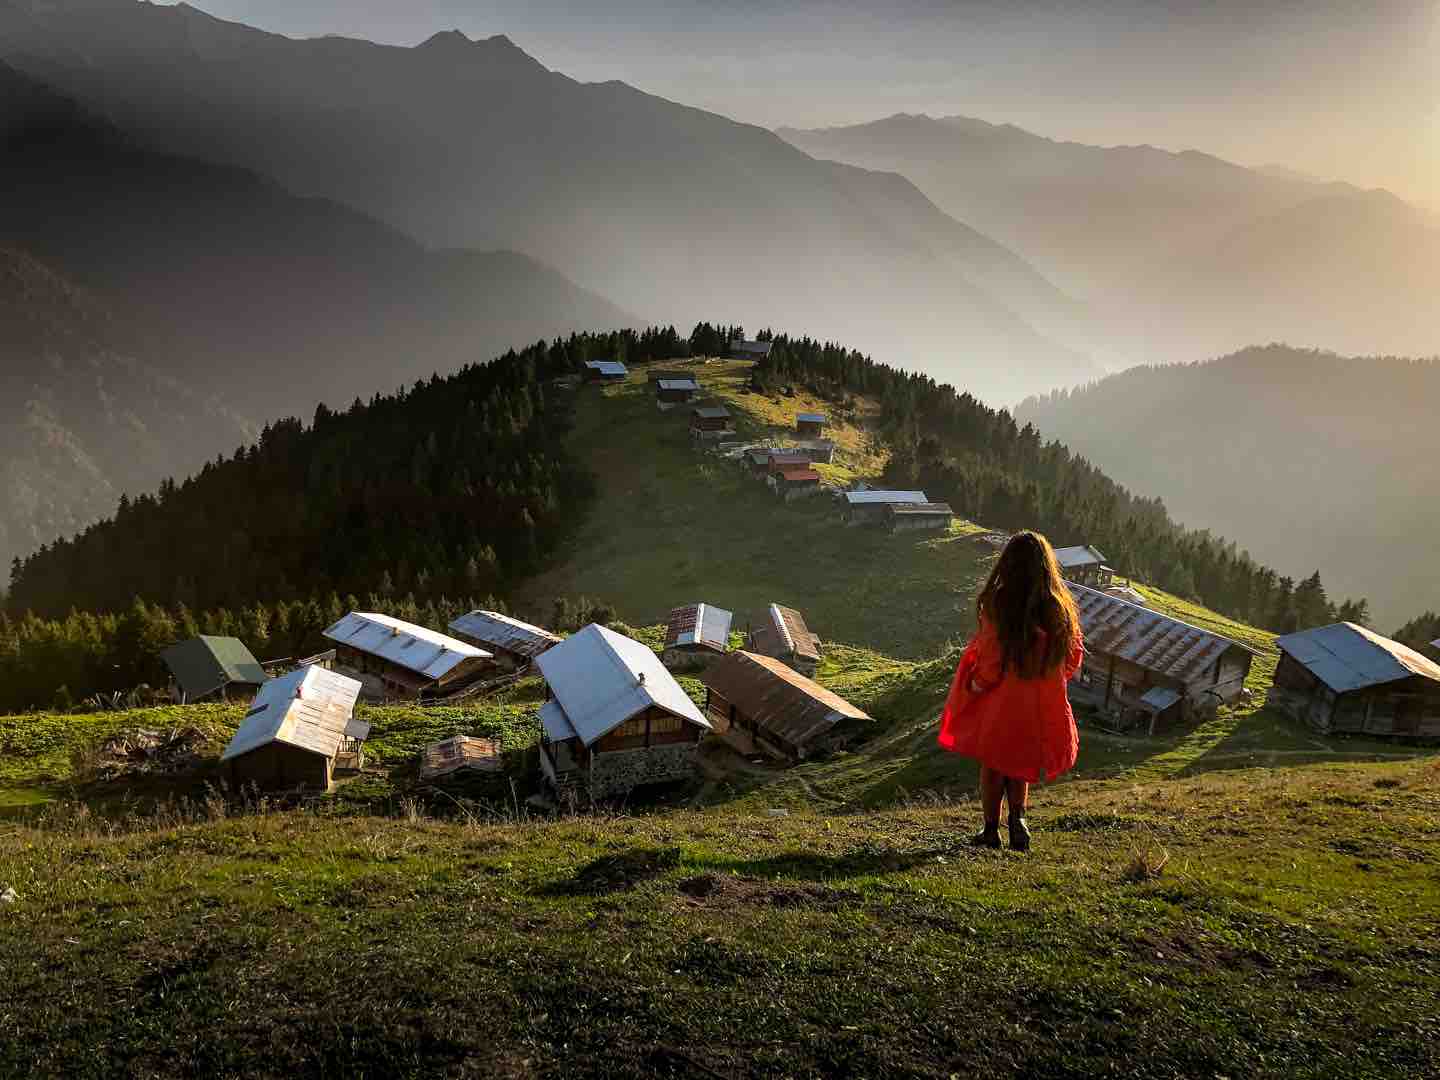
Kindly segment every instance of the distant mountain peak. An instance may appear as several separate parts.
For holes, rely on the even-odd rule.
[[[457,28],[444,31],[437,32],[416,47],[423,50],[429,50],[463,48],[468,48],[475,43]]]

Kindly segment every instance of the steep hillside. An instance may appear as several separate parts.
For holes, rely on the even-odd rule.
[[[1300,575],[1318,567],[1334,588],[1369,598],[1378,625],[1388,627],[1440,602],[1428,540],[1440,523],[1440,488],[1427,464],[1440,456],[1440,433],[1432,416],[1440,394],[1440,364],[1391,358],[1347,357],[1271,346],[1251,349],[1201,365],[1138,368],[1081,389],[1027,401],[1016,417],[1063,441],[1128,486],[1164,493],[1167,507],[1182,521],[1240,539],[1256,557]]]
[[[1109,313],[1106,338],[1133,356],[1196,359],[1259,341],[1285,341],[1352,352],[1432,353],[1440,348],[1440,324],[1430,300],[1440,282],[1440,240],[1431,217],[1384,192],[1368,192],[1268,170],[1251,170],[1196,151],[1174,153],[1147,146],[1099,147],[1048,139],[1014,127],[960,117],[898,115],[868,124],[819,130],[781,130],[782,137],[809,153],[868,168],[896,170],[913,180],[939,206],[1021,252],[1068,290]]]
[[[0,506],[0,564],[8,568],[11,561],[59,538],[70,535],[113,512],[122,493],[151,491],[182,462],[198,463],[222,449],[231,450],[253,439],[256,431],[220,401],[156,370],[149,355],[137,351],[118,329],[112,312],[103,302],[24,253],[0,248]]]
[[[257,169],[295,190],[330,197],[378,216],[431,244],[511,248],[533,254],[644,316],[687,324],[718,309],[750,321],[830,331],[946,378],[963,369],[986,395],[1003,401],[1095,371],[1094,365],[1052,338],[1078,317],[1072,303],[1019,258],[949,219],[905,180],[817,162],[766,131],[657,98],[620,83],[582,84],[548,70],[503,37],[474,42],[452,31],[407,50],[341,38],[295,41],[212,18],[184,4],[168,7],[115,0],[7,0],[0,8],[0,55],[169,150]]]
[[[319,401],[338,407],[539,338],[586,325],[625,325],[633,317],[526,257],[507,252],[429,251],[394,230],[331,202],[294,196],[253,173],[153,151],[64,98],[0,64],[0,138],[4,139],[5,200],[0,203],[0,243],[30,251],[100,296],[125,317],[126,330],[144,342],[154,365],[205,392],[219,392],[251,416],[310,413]],[[196,468],[204,458],[175,458],[168,467],[182,475]]]

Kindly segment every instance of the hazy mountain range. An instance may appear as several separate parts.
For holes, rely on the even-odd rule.
[[[542,66],[503,36],[476,42],[450,31],[409,50],[342,38],[293,40],[210,17],[186,5],[155,6],[116,0],[0,0],[0,56],[161,148],[257,170],[295,192],[339,200],[432,245],[514,249],[538,258],[644,318],[683,324],[725,310],[752,328],[770,324],[834,334],[1002,401],[1098,372],[1074,342],[1086,340],[1085,312],[1016,254],[940,211],[903,177],[815,161],[765,130],[654,97],[621,83],[582,84]]]
[[[1236,539],[1258,559],[1298,574],[1319,568],[1327,584],[1348,596],[1367,596],[1379,627],[1394,627],[1423,609],[1440,610],[1440,581],[1434,573],[1434,537],[1440,528],[1440,425],[1435,424],[1435,407],[1440,398],[1440,362],[1377,357],[1350,357],[1272,346],[1250,349],[1207,363],[1136,368],[1083,388],[1026,401],[1017,409],[1017,420],[1034,423],[1044,435],[1059,439],[1134,490],[1159,493],[1177,520]]]
[[[866,124],[818,130],[781,129],[783,137],[806,152],[868,168],[900,170],[945,210],[1018,250],[1072,294],[1093,304],[1120,358],[1168,361],[1203,358],[1258,342],[1281,341],[1357,353],[1435,354],[1440,351],[1440,308],[1433,299],[1440,284],[1440,236],[1432,216],[1386,193],[1321,181],[1274,166],[1252,170],[1197,151],[1171,152],[1148,146],[1099,147],[1053,140],[1020,129],[959,116],[900,115]]]

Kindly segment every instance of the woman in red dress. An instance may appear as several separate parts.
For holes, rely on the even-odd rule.
[[[1077,760],[1078,736],[1065,685],[1083,662],[1083,645],[1077,610],[1048,540],[1038,533],[1026,531],[1011,537],[976,601],[979,630],[961,657],[941,720],[939,743],[943,748],[979,760],[984,827],[971,843],[999,849],[1001,801],[1009,799],[1009,845],[1020,852],[1030,849],[1030,833],[1025,820],[1029,785],[1043,778],[1048,781],[1069,770]]]

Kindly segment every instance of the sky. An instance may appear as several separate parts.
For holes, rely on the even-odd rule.
[[[1208,0],[951,0],[892,0],[888,3],[823,0],[766,3],[759,0],[398,0],[200,0],[194,5],[216,15],[296,37],[333,33],[410,46],[439,30],[455,28],[474,38],[504,33],[543,64],[583,81],[623,80],[643,90],[762,126],[825,126],[864,122],[902,111],[965,115],[1020,125],[1042,135],[1107,145],[1147,143],[1172,149],[1200,149],[1249,165],[1278,164],[1323,178],[1385,188],[1433,209],[1440,208],[1440,0]]]

